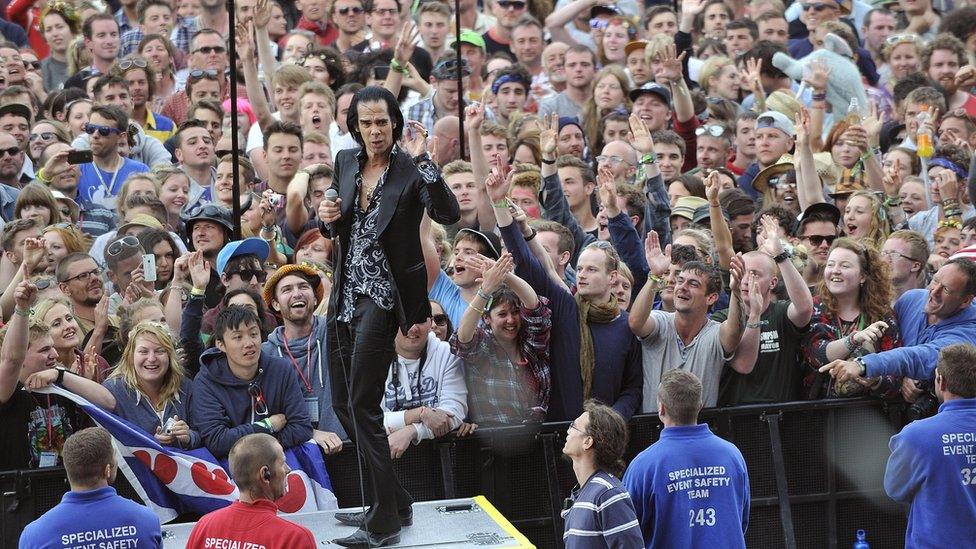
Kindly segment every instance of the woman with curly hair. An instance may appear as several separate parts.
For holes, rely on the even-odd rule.
[[[847,202],[843,213],[842,228],[846,231],[846,236],[854,240],[867,243],[876,250],[880,250],[891,231],[890,223],[883,202],[874,192],[865,190],[854,191]]]
[[[892,290],[889,274],[889,266],[875,247],[863,244],[852,238],[838,238],[832,246],[825,266],[824,274],[814,298],[814,310],[809,330],[802,346],[805,362],[808,368],[804,383],[807,397],[813,399],[857,396],[870,390],[872,394],[888,399],[899,397],[900,380],[890,376],[870,380],[864,385],[857,382],[837,383],[829,375],[819,374],[818,369],[834,360],[849,359],[898,347],[901,343],[891,304]]]
[[[49,48],[48,56],[43,56],[39,50],[34,50],[42,58],[41,65],[41,70],[44,90],[55,90],[60,88],[71,73],[68,72],[68,48],[73,38],[79,34],[80,22],[72,4],[61,1],[53,1],[46,4],[40,13],[38,29]],[[23,2],[29,5],[34,3]]]
[[[599,123],[601,118],[612,111],[621,108],[625,111],[629,112],[633,106],[629,97],[630,88],[629,80],[623,68],[617,65],[608,65],[599,71],[593,80],[594,84],[593,91],[583,106],[581,112],[581,119],[586,137],[588,143],[597,143],[599,135]]]

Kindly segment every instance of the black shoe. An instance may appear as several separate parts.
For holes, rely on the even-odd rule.
[[[331,542],[346,547],[355,547],[353,548],[365,547],[369,548],[376,547],[382,547],[399,543],[400,539],[400,531],[382,534],[380,533],[371,533],[361,528],[351,535],[344,538],[335,539]]]
[[[335,513],[335,519],[340,522],[347,525],[352,526],[362,527],[365,521],[366,511],[361,511],[357,512],[343,512]],[[402,528],[413,525],[412,512],[412,506],[402,510],[398,510],[398,515]]]

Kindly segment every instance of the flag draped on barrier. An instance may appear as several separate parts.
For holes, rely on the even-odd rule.
[[[239,498],[239,491],[226,472],[229,468],[227,460],[218,460],[205,448],[186,450],[161,445],[151,436],[127,421],[101,409],[79,396],[57,386],[52,386],[39,392],[57,394],[73,401],[99,425],[112,435],[120,470],[146,505],[156,513],[162,523],[169,522],[182,513],[205,514],[228,505]],[[337,503],[320,449],[314,442],[307,442],[299,446],[285,450],[286,461],[292,470],[287,476],[288,492],[275,503],[283,514],[338,509]]]

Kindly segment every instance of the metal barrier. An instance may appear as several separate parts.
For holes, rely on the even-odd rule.
[[[749,548],[833,548],[851,546],[857,528],[866,529],[873,549],[903,546],[905,523],[904,512],[883,494],[882,484],[889,437],[899,429],[880,402],[869,400],[833,400],[704,410],[700,418],[717,434],[736,444],[745,457],[750,476],[752,503],[747,541]],[[495,506],[539,547],[561,547],[562,528],[559,511],[576,480],[569,463],[560,455],[568,423],[480,430],[470,438],[437,440],[412,447],[395,465],[403,486],[419,501],[485,494]],[[3,515],[0,548],[14,548],[23,526],[57,504],[68,487],[62,468],[0,473]],[[356,455],[350,447],[326,460],[335,492],[342,507],[361,505]],[[633,417],[627,460],[657,440],[662,426],[655,414]],[[115,484],[121,494],[139,500],[121,475]]]

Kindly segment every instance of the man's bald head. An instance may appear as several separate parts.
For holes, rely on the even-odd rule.
[[[269,471],[273,469],[275,463],[283,454],[283,450],[280,444],[273,436],[263,433],[255,433],[241,438],[233,446],[229,455],[229,464],[231,476],[241,491],[251,491],[257,488],[255,481],[261,477],[254,474],[264,467],[268,467]]]
[[[457,116],[449,115],[441,118],[434,124],[433,131],[433,135],[437,137],[437,160],[442,165],[460,158],[459,142],[460,122]]]

